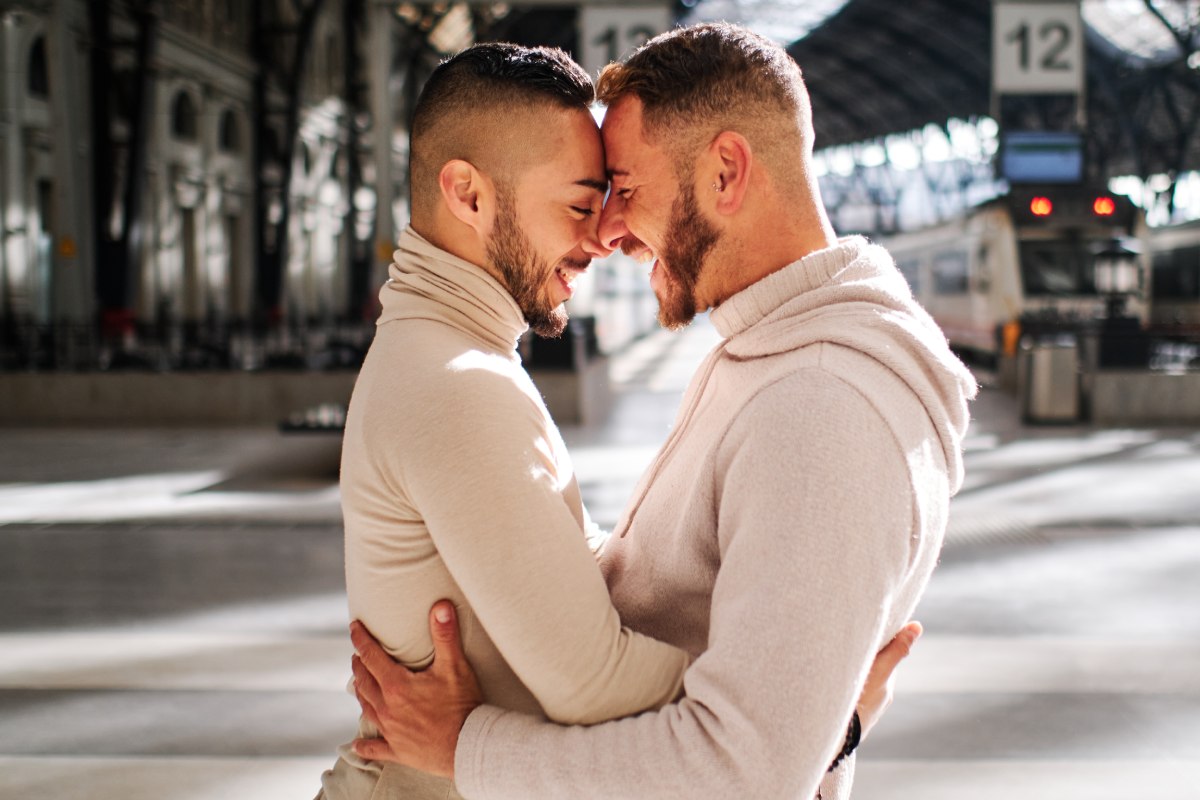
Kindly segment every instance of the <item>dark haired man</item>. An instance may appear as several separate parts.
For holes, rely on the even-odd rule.
[[[356,629],[358,692],[367,714],[380,723],[383,738],[355,743],[365,757],[395,759],[450,777],[471,798],[800,798],[844,796],[850,790],[850,760],[827,775],[875,653],[913,611],[938,557],[950,496],[962,482],[961,443],[974,383],[883,251],[860,238],[837,240],[825,214],[812,168],[812,114],[799,70],[781,48],[735,26],[716,24],[680,29],[653,39],[624,64],[610,66],[600,78],[599,97],[610,106],[602,130],[612,191],[600,225],[601,242],[655,262],[651,279],[665,326],[681,325],[706,308],[724,339],[702,365],[688,390],[672,431],[600,557],[609,589],[625,623],[690,652],[683,699],[633,718],[573,729],[479,703],[455,643],[454,624],[436,616],[431,621],[437,654],[430,669],[410,676],[383,655]]]
[[[598,245],[597,222],[607,184],[597,126],[588,108],[594,94],[587,74],[560,51],[490,44],[474,47],[436,68],[417,105],[411,150],[412,220],[401,236],[382,299],[377,332],[354,389],[346,424],[341,475],[347,586],[351,615],[367,624],[397,659],[413,668],[429,664],[433,651],[427,624],[428,608],[443,597],[454,600],[462,623],[463,643],[489,702],[566,722],[591,723],[658,706],[679,694],[687,653],[623,628],[584,537],[589,524],[565,446],[516,352],[517,338],[531,325],[546,336],[562,332],[571,283],[593,257],[610,252]],[[337,764],[321,779],[327,800],[453,797],[451,782],[406,767],[369,763],[343,747]],[[359,734],[373,734],[365,721]]]
[[[464,648],[477,672],[483,696],[492,704],[569,723],[594,723],[659,706],[679,695],[688,654],[622,626],[585,539],[589,524],[563,442],[516,353],[516,341],[529,325],[544,336],[561,333],[571,282],[603,249],[597,240],[597,222],[606,185],[598,130],[588,108],[594,94],[588,76],[561,51],[484,43],[439,65],[421,95],[414,122],[412,148],[412,220],[398,243],[376,336],[353,392],[343,445],[342,478],[347,584],[351,615],[367,624],[396,658],[410,667],[422,667],[433,658],[426,611],[440,598],[452,598],[462,622]],[[343,747],[336,765],[322,779],[326,799],[455,797],[450,781],[402,766],[370,763]],[[864,702],[864,716],[873,717],[886,705],[887,676],[908,648],[903,639],[882,662],[877,694]],[[359,734],[369,737],[375,729],[364,719]]]

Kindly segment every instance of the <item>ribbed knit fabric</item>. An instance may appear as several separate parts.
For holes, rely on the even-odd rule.
[[[413,668],[426,667],[433,656],[427,614],[435,601],[450,597],[458,607],[465,649],[489,703],[567,722],[591,723],[655,707],[679,695],[687,654],[622,627],[583,533],[588,523],[567,451],[514,347],[526,324],[512,297],[484,270],[438,249],[410,229],[402,234],[389,282],[381,292],[382,311],[376,335],[355,386],[347,418],[342,457],[342,500],[345,523],[346,575],[351,618],[361,619],[396,659]],[[444,798],[453,795],[449,782],[393,765],[382,771],[342,747],[336,767],[322,777],[327,798]],[[374,735],[367,724],[361,723],[361,735]]]
[[[917,304],[885,251],[852,237],[791,264],[729,299],[711,314],[724,339],[702,364],[683,398],[672,432],[639,485],[602,555],[602,567],[624,624],[685,649],[696,658],[685,676],[685,698],[660,710],[587,728],[555,726],[533,716],[484,706],[468,717],[456,754],[456,786],[471,800],[714,798],[811,800],[819,786],[825,799],[848,796],[854,758],[826,777],[875,652],[909,619],[938,557],[951,495],[961,483],[961,443],[975,384],[928,315]]]

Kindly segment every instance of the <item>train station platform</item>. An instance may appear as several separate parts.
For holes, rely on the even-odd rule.
[[[334,436],[284,436],[274,426],[178,429],[0,428],[0,797],[70,800],[278,800],[312,797],[338,743],[352,736],[357,707],[343,689],[350,673]],[[1012,397],[988,388],[976,403],[967,449],[967,485],[955,501],[944,555],[919,612],[927,632],[900,673],[896,703],[860,751],[855,800],[1126,800],[1195,800],[1200,782],[1200,614],[1200,429],[1022,425]],[[687,379],[717,336],[703,319],[683,334],[652,334],[609,361],[614,406],[605,423],[564,427],[589,508],[598,521],[609,526],[666,432]]]

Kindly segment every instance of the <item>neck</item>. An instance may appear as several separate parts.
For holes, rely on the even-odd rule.
[[[731,225],[710,258],[713,273],[711,286],[701,293],[708,307],[715,307],[725,300],[766,277],[814,252],[834,246],[838,241],[815,186],[801,199],[785,200],[776,196],[764,196],[758,201],[751,200],[739,217],[740,224]]]
[[[459,221],[448,212],[440,213],[445,210],[439,208],[439,212],[432,215],[432,219],[414,214],[410,221],[412,229],[434,246],[483,269],[503,283],[487,256],[486,246],[473,229]]]

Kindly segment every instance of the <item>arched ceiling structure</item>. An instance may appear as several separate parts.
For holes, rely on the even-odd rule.
[[[991,95],[991,0],[851,0],[787,49],[803,70],[812,99],[817,148],[865,141],[934,124],[943,125],[951,118],[971,118],[994,113]],[[1121,47],[1086,22],[1089,16],[1114,23],[1102,6],[1085,12],[1087,67],[1087,159],[1091,177],[1104,178],[1124,174],[1151,175],[1200,168],[1200,71],[1188,64],[1198,64],[1196,31],[1179,32],[1147,11],[1141,21],[1152,28],[1160,24],[1166,46],[1152,56]],[[1010,117],[1034,125],[1048,114],[1044,99],[1007,98],[1001,114],[1002,127]]]

